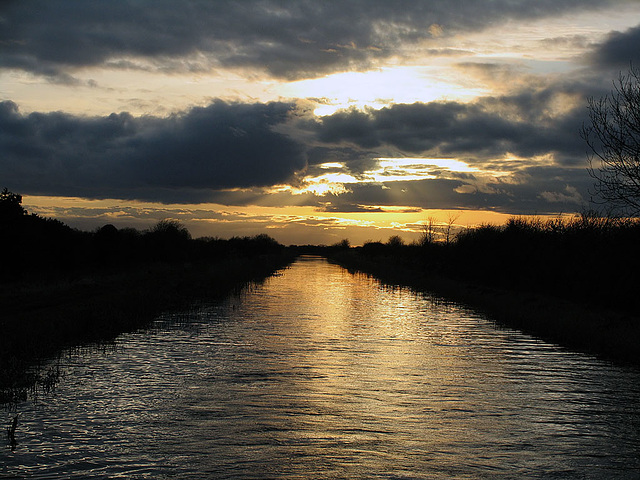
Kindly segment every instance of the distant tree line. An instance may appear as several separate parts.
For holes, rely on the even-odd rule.
[[[34,271],[67,272],[96,268],[113,268],[150,262],[205,262],[236,255],[248,256],[278,253],[284,248],[274,239],[265,234],[249,237],[234,237],[227,240],[208,237],[193,239],[187,229],[176,220],[162,220],[150,229],[142,231],[131,228],[119,229],[109,223],[91,233],[72,228],[56,219],[46,218],[28,212],[22,207],[22,196],[5,188],[0,194],[0,258],[3,280],[15,280]]]
[[[635,274],[640,268],[640,257],[632,254],[640,243],[640,223],[638,219],[601,216],[593,212],[585,212],[569,218],[556,218],[550,219],[514,217],[502,225],[484,225],[463,230],[448,240],[430,240],[430,236],[423,236],[423,241],[406,245],[393,236],[388,242],[367,242],[361,247],[334,246],[328,253],[346,265],[363,265],[372,269],[372,273],[401,282],[416,277],[442,277],[483,286],[546,294],[584,304],[610,308],[634,313],[637,308],[636,301],[640,278]]]

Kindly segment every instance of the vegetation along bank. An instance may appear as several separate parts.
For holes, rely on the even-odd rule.
[[[637,296],[640,289],[640,257],[634,253],[640,241],[640,222],[632,219],[609,218],[586,213],[569,219],[554,219],[550,220],[513,218],[501,226],[487,225],[464,231],[448,241],[435,241],[434,236],[425,234],[420,244],[404,245],[393,236],[388,243],[370,242],[361,247],[349,248],[346,241],[327,250],[328,258],[346,267],[373,275],[388,283],[405,285],[433,292],[483,310],[503,325],[517,328],[567,347],[596,354],[604,358],[640,366],[640,322],[637,305]]]

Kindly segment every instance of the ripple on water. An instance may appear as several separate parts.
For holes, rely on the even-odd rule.
[[[640,372],[612,365],[584,355],[568,352],[514,331],[495,328],[491,321],[464,307],[427,295],[385,287],[364,276],[352,274],[319,258],[303,258],[281,275],[222,305],[201,306],[200,310],[162,317],[150,331],[121,335],[113,352],[88,352],[65,361],[63,381],[54,394],[17,406],[22,414],[16,451],[4,450],[0,456],[1,478],[298,478],[638,478],[640,442]]]

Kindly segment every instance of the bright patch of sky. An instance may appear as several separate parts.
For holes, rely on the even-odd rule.
[[[321,170],[333,170],[333,172],[316,175],[308,175],[303,178],[301,186],[280,185],[270,190],[272,192],[288,192],[294,195],[299,195],[311,192],[319,196],[330,195],[338,195],[349,192],[349,185],[360,183],[385,183],[402,181],[421,180],[440,177],[449,173],[481,173],[482,171],[456,159],[448,158],[408,158],[378,158],[376,168],[364,172],[357,176],[347,173],[345,165],[337,162],[330,162],[318,165]],[[493,172],[497,175],[501,175],[501,172]]]
[[[478,96],[489,93],[487,89],[479,87],[470,87],[457,75],[447,74],[441,68],[424,66],[396,66],[365,72],[349,72],[330,75],[321,78],[298,81],[283,85],[278,89],[286,97],[313,97],[318,99],[319,104],[313,112],[319,116],[330,115],[341,109],[353,107],[360,109],[367,107],[380,108],[395,103],[429,102],[439,100],[470,100]]]

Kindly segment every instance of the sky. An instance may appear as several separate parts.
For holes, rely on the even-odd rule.
[[[619,74],[640,63],[640,3],[636,0],[449,0],[241,1],[5,0],[0,3],[0,186],[22,195],[26,210],[89,231],[109,223],[119,227],[149,228],[161,219],[176,219],[196,236],[230,237],[266,233],[285,244],[333,244],[347,237],[354,245],[400,235],[407,243],[417,239],[428,222],[462,228],[485,223],[501,223],[511,216],[572,214],[590,207],[592,181],[587,172],[587,148],[578,131],[588,119],[587,99],[608,94]]]

